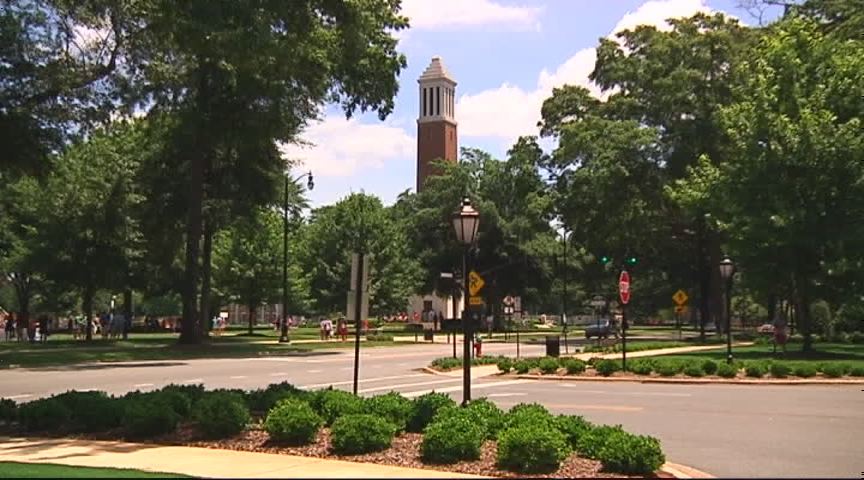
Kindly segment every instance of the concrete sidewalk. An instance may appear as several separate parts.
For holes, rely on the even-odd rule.
[[[155,472],[184,474],[196,477],[233,478],[486,478],[452,472],[409,468],[299,456],[189,447],[164,446],[118,442],[91,441],[70,439],[33,439],[0,437],[0,462],[46,463],[76,466],[126,468]]]
[[[661,355],[671,355],[683,353],[725,349],[727,345],[720,344],[716,345],[696,346],[667,348],[640,351],[627,353],[627,358],[647,357]],[[572,356],[581,360],[586,361],[594,357],[599,357],[605,359],[618,359],[622,358],[622,352],[598,355],[595,351],[595,353],[585,353],[573,355]],[[754,344],[753,342],[739,342],[732,345],[734,347],[739,347],[750,346]]]

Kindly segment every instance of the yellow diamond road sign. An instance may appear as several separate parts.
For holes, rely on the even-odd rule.
[[[475,296],[478,294],[485,284],[485,283],[481,276],[477,272],[472,270],[469,274],[469,290],[470,296]]]
[[[678,305],[682,305],[686,303],[689,297],[687,295],[684,291],[679,289],[672,297],[673,301]]]

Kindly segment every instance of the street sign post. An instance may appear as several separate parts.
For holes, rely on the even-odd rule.
[[[689,298],[687,293],[680,289],[673,294],[672,298],[676,305],[680,306],[686,304]]]
[[[681,324],[681,316],[686,310],[686,304],[689,298],[687,293],[680,289],[675,292],[672,297],[673,301],[676,305],[675,308],[676,326],[678,330],[679,334],[679,341],[682,337]]]
[[[469,274],[469,292],[471,296],[476,296],[482,289],[485,284],[485,282],[481,276],[477,272],[472,270]]]
[[[631,297],[631,281],[629,273],[625,270],[622,270],[619,276],[619,295],[621,303],[622,319],[622,370],[626,372],[626,341],[627,319],[626,311]]]

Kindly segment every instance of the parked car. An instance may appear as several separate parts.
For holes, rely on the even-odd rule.
[[[773,334],[775,329],[774,325],[770,324],[763,324],[757,328],[757,332],[763,334]]]
[[[586,325],[585,330],[585,338],[589,339],[593,337],[601,338],[605,339],[611,336],[618,337],[617,327],[608,319],[602,319],[598,322]]]

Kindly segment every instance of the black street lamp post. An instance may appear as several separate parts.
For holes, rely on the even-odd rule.
[[[468,305],[469,296],[468,287],[468,275],[469,269],[468,261],[470,251],[476,240],[479,224],[479,214],[472,206],[469,198],[464,196],[461,208],[453,214],[452,221],[458,242],[463,246],[463,300],[464,304],[462,317],[463,335],[463,406],[470,402],[471,376],[470,377],[471,357],[471,322],[469,318]]]
[[[288,216],[289,182],[295,183],[307,176],[308,180],[307,186],[309,191],[314,188],[314,182],[311,170],[291,180],[288,175],[284,175],[283,208],[283,276],[282,281],[283,285],[281,329],[281,334],[279,340],[280,343],[286,343],[290,342],[288,331],[287,311],[288,295],[288,240],[289,220]]]
[[[567,246],[569,237],[568,236],[569,232],[565,227],[563,234],[563,263],[562,268],[563,284],[562,307],[562,329],[564,341],[565,354],[569,352],[567,333],[568,333],[567,312],[567,295],[568,277]]]
[[[735,266],[732,260],[727,256],[720,262],[719,267],[721,276],[726,282],[726,310],[727,348],[727,363],[731,364],[733,360],[731,345],[731,295],[733,280],[735,272]]]

